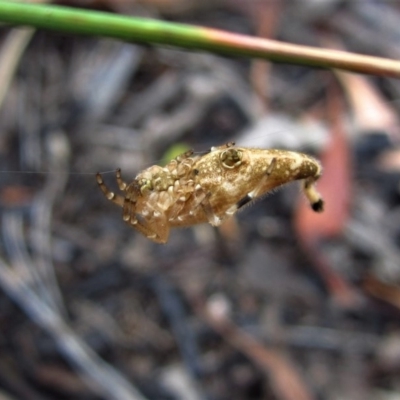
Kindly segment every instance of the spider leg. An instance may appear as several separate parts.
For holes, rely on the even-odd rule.
[[[148,205],[141,213],[136,213],[137,191],[137,186],[130,186],[128,188],[123,207],[123,220],[146,237],[157,243],[166,243],[169,236],[169,226],[168,226],[165,213],[154,208]]]
[[[129,224],[134,225],[138,222],[137,221],[134,214],[134,201],[132,198],[132,190],[128,190],[124,199],[123,206],[123,220]],[[135,218],[132,218],[132,214],[133,216]],[[133,208],[133,213],[132,211]]]
[[[168,241],[169,233],[169,229],[164,233],[160,235],[159,233],[156,233],[146,226],[139,223],[134,227],[136,228],[142,235],[156,243],[163,244],[164,244]]]
[[[219,226],[223,221],[214,211],[210,202],[210,198],[212,194],[211,192],[206,193],[203,188],[199,185],[197,185],[194,190],[194,195],[196,202],[193,208],[200,207],[202,208],[204,213],[207,218],[208,222],[213,226]],[[181,220],[185,220],[187,215],[188,214],[177,217]],[[193,210],[188,213],[193,215]]]
[[[211,147],[211,150],[210,151],[220,150],[223,149],[235,146],[235,142],[229,142],[225,144],[220,146],[215,146]]]
[[[192,149],[189,150],[183,153],[178,155],[175,159],[178,163],[182,162],[183,160],[188,158],[192,156],[194,152]]]
[[[168,240],[170,228],[169,227],[166,220],[165,215],[159,212],[154,212],[151,222],[140,214],[139,214],[137,219],[136,215],[127,222],[131,225],[147,238],[157,243],[166,243]]]
[[[168,239],[170,230],[165,212],[156,210],[152,212],[151,218],[147,219],[144,219],[144,223],[141,223],[141,227],[148,232],[144,234],[147,236],[147,237],[157,243],[166,243]]]
[[[169,213],[169,220],[171,221],[175,219],[177,217],[184,207],[186,203],[187,199],[187,197],[182,193],[175,202]]]
[[[106,198],[121,207],[123,207],[124,203],[124,198],[121,196],[116,194],[108,189],[104,182],[100,173],[97,173],[96,176],[97,183]]]
[[[124,191],[126,189],[127,185],[125,181],[123,181],[121,174],[121,170],[119,167],[116,171],[116,178],[118,186],[121,191]]]
[[[207,218],[209,223],[213,226],[219,226],[224,221],[219,216],[215,214],[212,207],[210,202],[211,192],[208,192],[200,204]]]

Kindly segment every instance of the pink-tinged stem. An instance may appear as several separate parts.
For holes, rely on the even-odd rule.
[[[0,0],[0,21],[14,25],[20,25],[71,33],[115,38],[121,40],[147,44],[166,45],[195,50],[205,50],[226,55],[266,59],[270,61],[305,65],[324,68],[337,68],[356,72],[396,77],[400,77],[400,61],[389,59],[354,54],[342,51],[317,48],[286,43],[201,27],[149,19],[131,17],[96,11],[77,9],[52,5],[30,4],[7,0]]]

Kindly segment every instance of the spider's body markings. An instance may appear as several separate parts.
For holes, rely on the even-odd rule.
[[[158,243],[167,243],[170,228],[187,226],[207,222],[215,226],[220,225],[222,221],[236,213],[239,209],[275,188],[295,180],[302,180],[302,188],[313,210],[317,212],[323,211],[323,200],[315,188],[315,183],[321,175],[321,165],[313,158],[303,153],[272,149],[268,150],[236,147],[233,142],[222,146],[214,147],[207,153],[195,156],[192,151],[184,153],[171,161],[164,167],[154,165],[139,173],[131,183],[127,184],[122,180],[120,168],[116,173],[116,178],[119,189],[123,192],[123,196],[111,192],[105,185],[101,175],[97,173],[97,182],[107,199],[123,208],[123,220],[150,239]]]

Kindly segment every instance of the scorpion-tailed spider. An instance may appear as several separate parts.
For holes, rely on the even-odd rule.
[[[273,189],[292,181],[302,180],[302,189],[313,210],[317,212],[323,212],[324,203],[322,198],[315,188],[315,183],[321,175],[322,170],[319,162],[310,156],[298,152],[272,149],[263,149],[236,147],[233,142],[222,146],[212,147],[209,152],[199,155],[189,151],[173,159],[164,167],[154,165],[140,172],[131,183],[126,183],[122,178],[120,168],[116,172],[116,181],[122,194],[116,194],[108,189],[99,173],[96,175],[98,184],[107,199],[123,208],[122,217],[124,221],[148,238],[158,243],[166,243],[171,228],[184,227],[206,222],[216,227],[242,208]]]

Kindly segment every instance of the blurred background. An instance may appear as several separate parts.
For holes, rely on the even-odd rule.
[[[110,40],[2,27],[0,53],[0,399],[258,400],[400,400],[400,161],[399,132],[400,80],[378,76],[363,76],[241,58],[226,58],[201,52],[133,45]],[[167,245],[156,245],[123,223],[121,210],[105,199],[96,184],[95,173],[101,171],[108,186],[116,188],[114,172],[119,166],[128,182],[143,168],[166,161],[189,148],[200,151],[231,141],[246,147],[281,148],[307,152],[321,160],[325,173],[317,186],[325,198],[326,212],[316,215],[309,210],[297,184],[291,184],[241,212],[218,229],[207,224],[172,231]],[[200,25],[306,45],[335,48],[396,59],[400,56],[400,2],[391,0],[75,0],[61,4]]]

